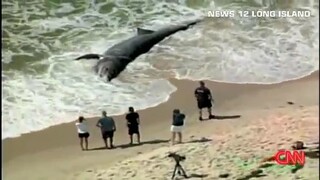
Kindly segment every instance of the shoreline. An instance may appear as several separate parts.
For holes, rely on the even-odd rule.
[[[37,132],[46,130],[52,127],[58,126],[70,123],[76,121],[77,117],[75,119],[71,121],[67,121],[62,123],[49,126],[45,128],[43,128],[39,130],[30,131],[26,133],[23,133],[19,135],[12,137],[7,137],[1,140],[3,141],[9,139],[19,138],[20,137],[31,133],[35,133]],[[173,90],[171,94],[167,96],[165,100],[156,104],[157,105],[151,105],[145,108],[143,108],[138,110],[134,109],[137,111],[142,111],[147,109],[156,107],[161,104],[164,103],[166,103],[170,98],[172,93],[176,92],[176,90]],[[122,112],[124,113],[118,113],[110,115],[108,115],[113,117],[116,116],[122,116],[127,112]],[[100,117],[98,116],[86,116],[88,120],[89,119],[94,119]],[[79,116],[82,114],[77,115]]]
[[[188,126],[201,125],[197,119],[197,110],[193,92],[198,85],[197,81],[182,80],[170,79],[170,83],[177,87],[177,91],[170,95],[169,100],[157,106],[138,111],[141,117],[142,142],[147,142],[143,146],[130,149],[119,149],[113,150],[111,155],[105,151],[83,152],[80,149],[76,129],[73,122],[53,126],[43,130],[26,134],[16,138],[10,138],[2,140],[3,150],[4,177],[11,179],[19,179],[25,173],[29,174],[28,178],[33,179],[49,178],[48,173],[55,174],[56,179],[60,177],[63,178],[68,174],[75,169],[82,169],[88,166],[97,166],[102,164],[115,162],[139,152],[143,152],[160,146],[168,140],[170,135],[169,128],[172,110],[175,108],[179,108],[186,113]],[[289,81],[277,84],[264,85],[248,84],[234,84],[205,81],[207,86],[211,89],[215,100],[214,113],[221,115],[230,115],[241,114],[241,120],[213,121],[209,122],[218,128],[213,131],[216,133],[226,129],[239,128],[244,126],[248,123],[250,118],[258,116],[273,109],[282,108],[288,106],[287,102],[291,101],[300,106],[304,106],[309,104],[318,106],[319,70],[306,77],[297,80]],[[124,115],[114,116],[117,126],[117,131],[115,135],[115,145],[122,146],[128,143],[128,139],[127,130],[125,126]],[[98,117],[87,118],[90,132],[89,148],[96,148],[102,146],[102,142],[100,132],[95,126]],[[202,131],[202,128],[196,131],[192,131],[192,134],[196,134]],[[161,143],[151,144],[155,139],[163,142]],[[301,91],[306,92],[306,89],[308,93],[303,94],[304,98],[301,98]],[[31,174],[33,170],[37,170],[38,174]],[[105,159],[98,158],[102,155]],[[255,111],[260,113],[255,115]],[[58,170],[64,167],[64,170]],[[303,88],[313,87],[310,89]]]
[[[306,78],[315,74],[319,73],[319,70],[316,70],[306,75],[299,78],[295,78],[284,81],[273,83],[245,83],[227,82],[219,81],[203,80],[206,82],[216,83],[221,84],[225,84],[244,85],[248,85],[265,86],[276,85],[294,81]],[[175,86],[174,82],[179,81],[184,81],[197,82],[201,80],[181,79],[175,78],[172,78],[168,79],[169,83],[176,88],[171,94],[166,97],[166,99],[161,102],[160,102],[155,105],[151,105],[145,108],[139,109],[135,111],[143,111],[152,108],[154,108],[160,105],[169,101],[172,95],[178,91],[178,87]],[[59,124],[54,125],[38,130],[31,131],[26,133],[23,133],[19,135],[12,137],[7,137],[3,139],[2,140],[2,141],[12,139],[19,138],[26,135],[31,133],[35,133],[40,131],[44,131],[52,127],[54,127],[70,123],[76,121],[76,117],[75,120],[70,121]],[[124,113],[111,114],[110,116],[116,117],[121,116],[122,116],[127,112],[122,112]],[[87,119],[95,119],[99,117],[100,116],[92,116]]]

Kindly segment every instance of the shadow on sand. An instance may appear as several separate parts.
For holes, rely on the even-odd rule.
[[[216,120],[233,119],[241,118],[241,115],[232,115],[224,116],[220,115],[216,115],[212,118],[208,118],[201,120],[204,121],[217,119]]]
[[[235,179],[238,180],[248,180],[254,178],[258,178],[267,176],[266,174],[262,174],[263,172],[262,170],[258,169],[259,170],[255,170],[250,173],[250,174],[240,178]]]
[[[314,150],[305,151],[305,156],[311,159],[319,159],[319,149],[312,149]],[[304,167],[303,165],[296,165],[291,171],[291,173],[295,174],[295,173],[301,169],[305,168]],[[266,168],[276,165],[272,163],[267,163],[265,164],[264,164],[258,167],[261,168]],[[304,148],[302,149],[306,149],[308,148]]]
[[[140,146],[146,144],[154,144],[167,143],[170,141],[168,140],[153,140],[149,141],[142,142],[139,144],[125,144],[119,145],[113,148],[113,149],[117,149],[119,148],[123,149],[133,147]],[[103,146],[104,147],[100,147],[94,148],[89,149],[89,151],[102,150],[106,150],[107,148]]]
[[[205,178],[209,175],[205,174],[191,174],[187,176],[187,179],[192,178],[202,178],[200,179]]]
[[[183,143],[200,143],[212,141],[211,139],[203,138],[201,139],[192,140],[185,142]]]
[[[319,159],[319,149],[315,149],[313,150],[305,151],[305,156],[311,159]],[[296,165],[294,169],[290,170],[292,171],[290,172],[294,174],[305,166],[301,165],[303,166],[299,165]]]
[[[118,149],[118,148],[122,149],[126,149],[127,148],[139,146],[147,144],[156,144],[167,143],[171,140],[164,140],[156,139],[158,140],[154,140],[142,142],[139,144],[125,144],[119,145],[113,148],[114,149]],[[200,143],[212,141],[211,139],[203,138],[200,139],[192,140],[185,142],[183,142],[183,144],[188,143]],[[103,150],[107,150],[107,148],[103,146],[103,147],[92,148],[87,151]]]
[[[316,150],[307,151],[305,152],[305,156],[311,159],[319,159],[319,149],[314,149]]]

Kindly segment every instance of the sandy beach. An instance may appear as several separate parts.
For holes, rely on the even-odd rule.
[[[142,145],[136,146],[128,146],[129,139],[123,115],[114,117],[118,128],[115,137],[116,149],[108,150],[101,148],[103,144],[99,130],[95,126],[97,118],[88,119],[91,134],[89,144],[90,151],[81,151],[74,122],[56,126],[37,132],[26,134],[20,137],[3,140],[3,178],[10,180],[46,180],[50,179],[83,180],[119,180],[123,179],[138,180],[154,180],[170,179],[174,165],[173,160],[167,157],[168,152],[176,152],[186,156],[186,160],[182,164],[192,179],[250,179],[250,173],[258,169],[264,171],[257,176],[262,179],[305,179],[312,180],[319,179],[319,158],[307,157],[305,167],[292,174],[291,168],[274,165],[259,168],[261,159],[274,154],[279,148],[289,148],[294,141],[301,140],[307,143],[319,141],[319,71],[305,78],[272,85],[253,85],[220,83],[206,81],[206,85],[211,89],[215,100],[214,111],[221,119],[200,122],[193,93],[194,89],[198,86],[198,82],[183,80],[170,80],[179,89],[171,95],[168,101],[155,107],[140,111],[141,125]],[[184,143],[179,145],[171,146],[168,142],[170,135],[169,129],[171,121],[171,113],[174,108],[179,108],[187,115],[186,126],[183,136]],[[239,118],[227,118],[236,115],[242,116]],[[101,115],[98,110],[97,116]]]

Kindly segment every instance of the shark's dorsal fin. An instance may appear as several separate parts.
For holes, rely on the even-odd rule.
[[[153,33],[154,31],[146,29],[138,28],[137,29],[137,33],[138,35],[149,34]]]

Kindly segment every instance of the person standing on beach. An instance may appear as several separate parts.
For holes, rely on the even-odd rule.
[[[179,109],[175,109],[173,112],[173,116],[171,128],[172,135],[171,140],[173,146],[175,144],[175,140],[177,134],[178,136],[178,143],[182,143],[182,130],[184,126],[185,116],[186,115],[182,113],[181,114]]]
[[[78,122],[75,123],[77,129],[79,140],[80,138],[80,146],[82,150],[88,150],[88,139],[90,135],[88,131],[88,128],[86,123],[84,117],[80,116],[78,119]],[[83,142],[85,142],[85,147],[84,149]]]
[[[99,119],[96,125],[98,127],[101,129],[102,137],[104,141],[106,148],[111,148],[115,147],[113,145],[113,139],[114,133],[116,130],[116,126],[114,121],[112,117],[108,117],[106,111],[102,111],[102,118]],[[110,143],[110,147],[108,145],[107,139],[109,138]]]
[[[129,112],[126,116],[128,131],[128,133],[130,137],[130,144],[133,144],[133,134],[136,134],[137,136],[137,141],[139,145],[140,143],[140,136],[139,127],[140,123],[139,114],[136,112],[135,112],[133,107],[129,107]]]
[[[212,105],[212,103],[211,103],[213,100],[211,93],[211,91],[206,87],[204,82],[202,81],[200,81],[200,87],[196,88],[194,93],[197,101],[197,103],[199,110],[199,120],[202,121],[203,119],[202,114],[202,110],[203,108],[207,108],[209,116],[209,120],[210,119],[214,118],[214,115],[212,115],[212,109],[211,111]]]

